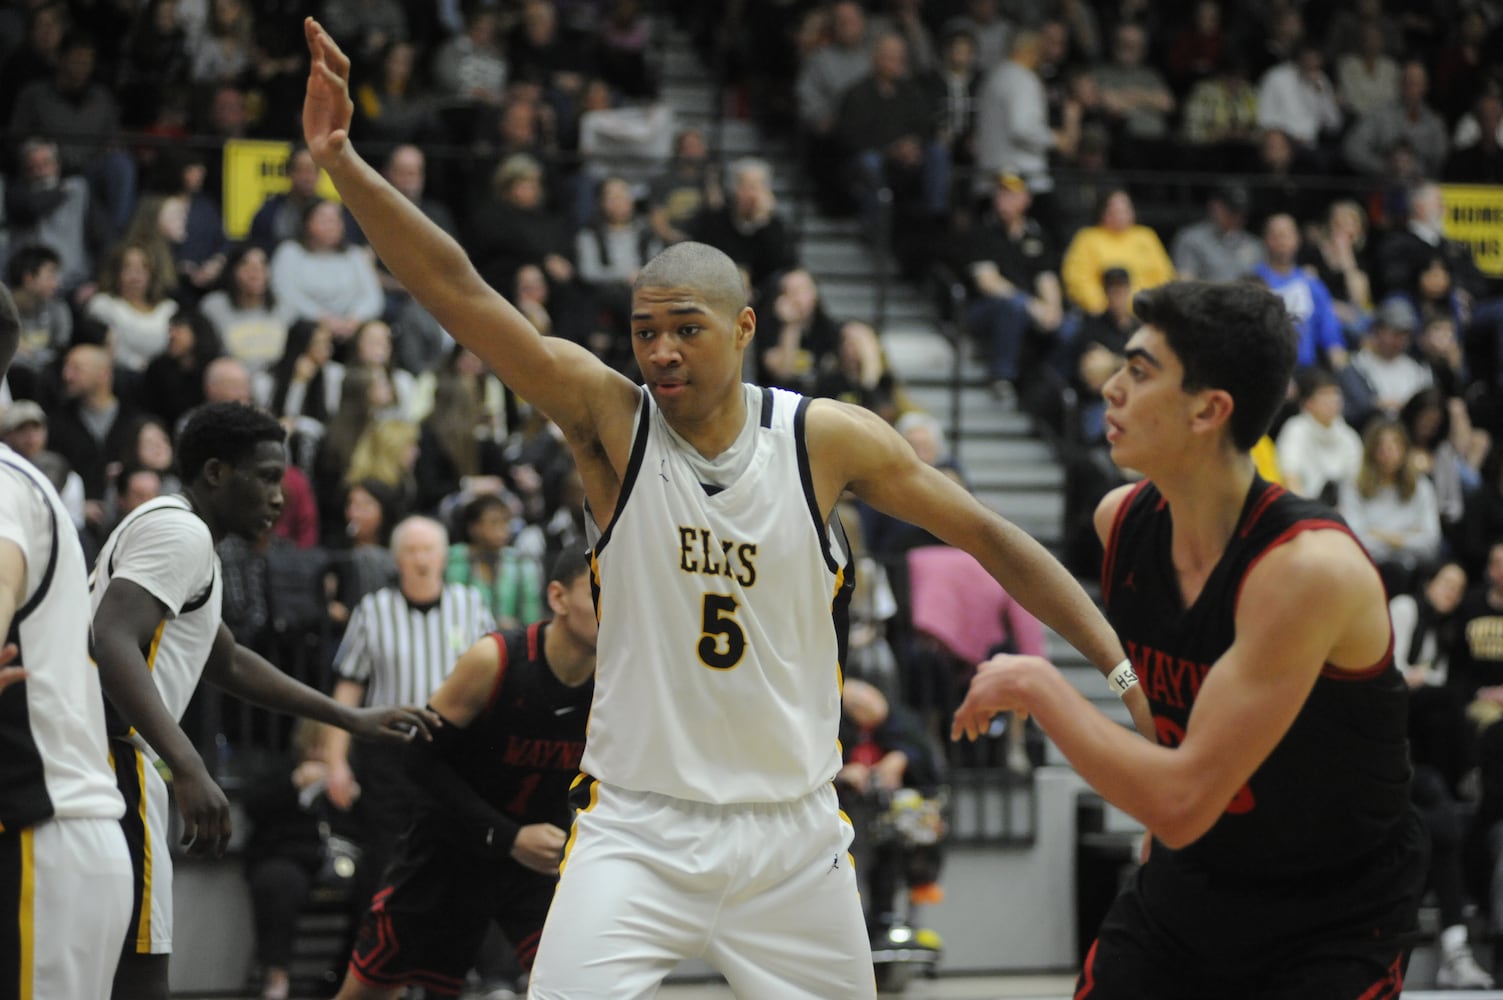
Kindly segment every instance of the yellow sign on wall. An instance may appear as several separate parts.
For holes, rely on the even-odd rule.
[[[224,147],[222,200],[226,235],[233,239],[243,239],[248,235],[254,215],[268,196],[289,191],[290,183],[286,170],[287,160],[293,147],[288,141],[228,140]],[[320,196],[335,201],[339,200],[337,192],[328,176],[321,171],[318,188]]]
[[[1443,185],[1444,214],[1443,228],[1445,236],[1468,245],[1481,272],[1492,277],[1503,277],[1503,186],[1461,185]]]

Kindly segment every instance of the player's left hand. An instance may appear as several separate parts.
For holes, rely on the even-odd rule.
[[[1028,710],[1022,699],[1020,681],[1024,674],[1040,664],[1048,668],[1048,662],[1038,657],[999,654],[979,665],[968,689],[966,697],[954,716],[952,723],[951,738],[958,741],[962,736],[973,741],[987,732],[992,718],[1003,711],[1017,711],[1019,723],[1027,717]]]
[[[9,642],[0,651],[0,692],[14,684],[26,679],[27,674],[24,668],[19,664],[12,665],[12,661],[19,655],[18,645]]]
[[[396,707],[370,707],[351,710],[349,724],[345,727],[355,738],[391,742],[409,742],[417,738],[430,742],[433,738],[432,732],[443,724],[441,718],[431,710],[409,706]]]

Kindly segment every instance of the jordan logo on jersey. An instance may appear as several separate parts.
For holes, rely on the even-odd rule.
[[[680,567],[684,572],[735,579],[742,587],[752,587],[756,581],[755,559],[758,546],[754,543],[740,543],[726,539],[716,540],[710,530],[680,525],[678,529],[680,544]]]

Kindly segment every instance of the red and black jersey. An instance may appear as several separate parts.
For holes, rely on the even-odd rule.
[[[1406,734],[1407,690],[1392,662],[1392,634],[1387,655],[1360,674],[1325,668],[1287,733],[1203,838],[1177,852],[1156,844],[1153,857],[1215,874],[1254,881],[1298,879],[1347,870],[1367,852],[1391,841],[1403,824],[1408,810],[1410,769]],[[1124,643],[1152,709],[1160,743],[1172,747],[1182,741],[1200,684],[1234,642],[1236,612],[1245,578],[1262,556],[1303,531],[1329,529],[1351,531],[1330,507],[1295,495],[1258,477],[1254,479],[1232,539],[1193,605],[1185,608],[1171,554],[1172,523],[1168,503],[1152,484],[1144,481],[1122,504],[1106,546],[1102,580],[1107,615]]]
[[[546,822],[567,830],[572,815],[567,803],[568,786],[579,771],[594,686],[593,679],[573,689],[562,684],[547,663],[543,639],[548,623],[539,622],[522,629],[491,633],[501,649],[501,668],[485,710],[457,734],[448,761],[462,779],[486,802],[520,825]]]

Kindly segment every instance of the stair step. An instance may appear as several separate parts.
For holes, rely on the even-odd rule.
[[[1044,494],[1020,493],[990,484],[974,484],[973,492],[982,503],[1000,514],[1047,547],[1057,547],[1062,537],[1062,499]]]
[[[948,343],[935,332],[923,330],[921,323],[902,320],[889,321],[881,336],[884,352],[893,371],[906,382],[909,371],[944,370],[948,368],[952,355]],[[912,394],[917,405],[941,417],[948,412],[948,397],[928,396],[921,394]],[[894,315],[889,305],[889,318]]]
[[[877,302],[875,294],[871,289],[854,290],[850,289],[838,290],[829,283],[821,283],[821,296],[827,310],[836,321],[855,320],[871,323],[877,322]],[[886,330],[923,323],[933,318],[923,307],[889,299],[885,308]],[[894,371],[904,377],[908,369],[902,362],[893,361]]]
[[[1055,494],[1064,488],[1064,472],[1058,465],[1041,463],[1024,465],[1011,463],[994,465],[986,460],[978,460],[971,442],[963,440],[956,453],[974,489],[983,487],[1013,494]]]
[[[964,467],[971,479],[1000,480],[1005,486],[1008,475],[1028,469],[1058,469],[1049,446],[1037,438],[1020,436],[988,438],[968,438],[963,435],[959,446]]]
[[[881,273],[879,263],[869,247],[858,239],[831,239],[812,241],[805,240],[800,253],[801,262],[819,278],[828,278],[835,275],[876,280]]]
[[[803,236],[806,241],[812,238],[822,239],[840,237],[855,239],[861,239],[862,230],[859,220],[852,218],[832,218],[806,211],[803,221]]]
[[[963,380],[960,392],[960,407],[962,426],[967,429],[993,433],[1002,430],[1023,434],[1032,434],[1031,418],[1015,409],[1003,406],[994,399],[987,388],[966,385]],[[918,372],[904,372],[905,385],[910,397],[934,413],[949,414],[951,406],[951,370],[947,367],[931,375]],[[946,358],[952,358],[950,344],[937,334],[931,334],[944,346]],[[962,368],[962,379],[966,372]]]
[[[664,81],[659,91],[659,98],[686,112],[700,108],[713,111],[716,97],[714,85],[701,71],[698,77],[673,78]]]

